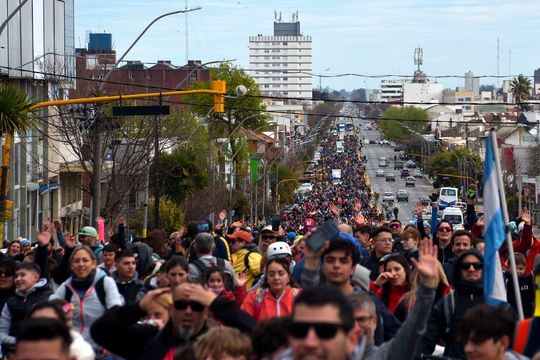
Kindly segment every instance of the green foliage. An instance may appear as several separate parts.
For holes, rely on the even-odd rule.
[[[159,178],[161,189],[161,194],[167,198],[179,204],[185,200],[186,196],[202,188],[208,184],[209,165],[208,160],[210,155],[211,147],[209,147],[208,136],[206,129],[202,126],[198,126],[196,120],[192,119],[192,124],[184,129],[187,132],[181,138],[185,140],[179,142],[179,145],[170,153],[162,153],[157,161],[153,163],[150,171],[153,179]]]
[[[533,147],[529,150],[530,152],[528,162],[527,174],[530,176],[540,176],[540,144],[537,144],[537,145]]]
[[[293,181],[285,181],[279,184],[279,192],[280,200],[281,204],[289,204],[293,202],[293,194],[294,190],[298,187],[298,181],[297,177],[294,173],[286,164],[278,163],[274,163],[270,170],[270,177],[272,180],[272,188],[274,192],[277,184],[283,180],[290,179],[296,179]]]
[[[4,84],[5,85],[0,86],[0,135],[17,131],[22,133],[34,125],[34,117],[31,116],[30,109],[35,103],[28,97],[26,93],[12,86]]]
[[[180,205],[171,200],[161,199],[159,208],[160,214],[160,228],[168,232],[172,232],[177,230],[184,224],[185,214]],[[136,231],[138,234],[142,234],[143,221],[144,215],[144,208],[140,208],[129,220],[131,229]],[[148,228],[150,229],[154,228],[153,222],[153,216],[148,216]],[[154,211],[154,204],[151,200],[148,207],[148,214],[152,214]]]
[[[526,77],[519,73],[518,77],[513,79],[510,84],[510,87],[515,99],[522,111],[527,110],[527,105],[522,103],[527,100],[530,95],[532,90],[531,83],[530,79]]]
[[[426,172],[431,176],[435,177],[434,187],[447,186],[452,186],[456,187],[460,185],[462,181],[460,170],[457,163],[462,162],[466,168],[468,174],[476,174],[476,181],[480,181],[482,174],[481,175],[482,163],[480,157],[470,152],[468,149],[460,147],[452,151],[444,152],[438,152],[432,155],[428,160],[426,167]],[[438,175],[436,174],[448,174],[448,176]]]
[[[259,88],[255,81],[241,69],[229,63],[223,63],[217,68],[211,69],[211,79],[216,80],[224,80],[226,83],[226,90],[227,94],[235,94],[236,87],[243,84],[248,90],[246,95],[241,97],[231,96],[225,98],[225,112],[222,114],[214,114],[212,132],[212,137],[225,136],[229,136],[241,123],[243,127],[254,129],[265,125],[268,117],[265,113],[266,107],[263,102]],[[190,104],[192,104],[192,110],[199,115],[205,116],[213,106],[213,95],[206,95],[197,94],[186,96],[184,99]],[[208,82],[197,82],[192,84],[191,89],[210,89],[212,85]]]
[[[400,141],[409,137],[410,137],[410,129],[419,133],[423,133],[428,125],[429,119],[428,113],[424,110],[411,106],[407,106],[405,107],[388,107],[381,115],[378,122],[379,127],[383,133],[384,137],[389,140]]]

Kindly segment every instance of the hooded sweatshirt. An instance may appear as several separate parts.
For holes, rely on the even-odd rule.
[[[55,293],[50,296],[49,300],[58,299],[66,299],[66,290],[68,286],[74,290],[69,301],[74,306],[73,325],[73,330],[78,331],[83,337],[88,342],[95,346],[95,343],[89,334],[89,330],[94,321],[102,315],[108,309],[117,305],[123,305],[124,301],[118,290],[115,281],[106,275],[104,271],[100,269],[96,269],[92,278],[83,280],[78,280],[72,276],[66,281],[59,286]],[[95,289],[97,282],[102,278],[105,294],[106,309],[101,303]],[[89,281],[85,291],[77,283]]]
[[[457,259],[454,274],[454,292],[445,296],[434,305],[429,318],[426,332],[421,341],[417,354],[432,354],[436,344],[439,340],[443,340],[445,347],[444,356],[459,358],[466,358],[464,351],[464,345],[456,339],[459,331],[459,326],[466,310],[476,305],[484,303],[482,283],[482,279],[475,281],[467,281],[461,277],[460,265],[465,257],[472,254],[481,262],[483,262],[483,256],[477,249],[469,249],[461,254]],[[447,324],[446,318],[450,318],[450,324]]]

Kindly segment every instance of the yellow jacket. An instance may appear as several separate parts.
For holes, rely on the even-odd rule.
[[[249,290],[253,285],[254,280],[258,276],[261,271],[261,265],[262,255],[255,251],[244,248],[232,254],[233,267],[236,275],[243,273],[247,276],[246,289]],[[246,268],[246,264],[248,265]]]

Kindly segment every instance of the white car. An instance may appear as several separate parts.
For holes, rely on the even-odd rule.
[[[385,170],[380,169],[376,171],[376,177],[383,177],[385,176],[384,171]]]
[[[393,192],[384,192],[382,197],[382,201],[385,202],[394,202],[395,200],[395,196]]]

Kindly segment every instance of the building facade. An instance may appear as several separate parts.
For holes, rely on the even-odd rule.
[[[300,31],[300,23],[296,14],[290,22],[282,22],[281,15],[274,21],[274,34],[270,36],[261,34],[249,37],[249,54],[251,75],[259,86],[263,95],[284,98],[295,98],[312,100],[312,40],[310,36],[302,35]]]
[[[474,96],[474,99],[477,99],[479,95],[479,91],[480,87],[479,78],[474,76],[473,72],[469,71],[465,73],[464,82],[464,91],[467,92],[472,92]]]
[[[0,75],[2,82],[10,84],[23,90],[35,101],[42,101],[65,98],[68,90],[74,86],[74,0],[33,0],[26,3],[7,24],[0,36]],[[34,239],[45,218],[58,218],[61,187],[59,180],[59,172],[60,156],[55,150],[60,148],[51,133],[50,124],[55,121],[56,110],[52,108],[44,108],[33,113],[38,117],[36,128],[25,133],[15,134],[11,150],[8,198],[13,201],[13,208],[3,231],[4,239],[11,240],[21,237]],[[4,22],[20,3],[18,0],[3,0],[0,5],[0,23]]]
[[[404,82],[401,80],[381,80],[380,91],[380,101],[385,102],[392,102],[399,101],[403,100],[403,90]]]

